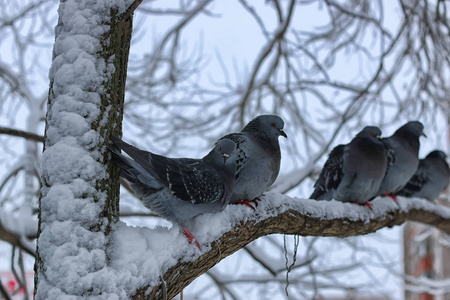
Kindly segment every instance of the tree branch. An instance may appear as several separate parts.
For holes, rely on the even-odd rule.
[[[288,8],[288,12],[286,18],[280,23],[279,27],[274,34],[273,38],[267,43],[261,51],[251,73],[250,78],[246,86],[245,92],[243,94],[241,102],[240,119],[241,124],[243,124],[245,109],[247,103],[249,99],[250,95],[253,90],[257,75],[262,67],[263,63],[268,56],[276,47],[274,47],[276,43],[282,41],[292,19],[293,14],[295,5],[295,1],[291,1]]]
[[[232,254],[258,238],[263,236],[277,233],[307,236],[347,237],[371,233],[383,228],[403,224],[406,220],[417,221],[434,226],[446,233],[450,233],[450,208],[439,205],[421,199],[399,198],[397,203],[388,198],[379,198],[373,201],[373,210],[348,203],[343,203],[335,201],[318,201],[306,199],[294,199],[277,193],[269,192],[264,196],[263,200],[254,212],[250,212],[243,218],[237,221],[233,229],[227,232],[211,244],[211,249],[192,261],[187,261],[179,259],[177,264],[169,268],[162,277],[165,282],[168,298],[173,298],[196,278],[207,271],[224,258]],[[156,286],[147,286],[140,289],[133,295],[133,299],[162,299],[163,286],[160,284]],[[243,207],[232,207],[229,209],[246,209]]]
[[[0,240],[2,240],[25,251],[25,252],[34,257],[35,253],[34,249],[30,248],[26,243],[24,243],[20,236],[8,230],[4,227],[2,225],[0,219]]]
[[[135,0],[127,9],[126,11],[118,16],[117,23],[111,28],[113,32],[115,29],[115,25],[120,24],[120,21],[132,17],[132,16],[134,13],[134,12],[143,1],[144,0]]]
[[[43,143],[44,141],[44,137],[36,134],[20,130],[4,127],[0,127],[0,134],[5,134],[23,138],[34,141]]]

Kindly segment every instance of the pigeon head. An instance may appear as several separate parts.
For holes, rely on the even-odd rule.
[[[425,136],[426,138],[426,136],[423,130],[424,130],[424,127],[422,123],[418,121],[410,121],[401,127],[396,131],[396,135],[398,133],[403,134],[401,133],[411,134],[416,137]]]
[[[215,146],[204,158],[205,160],[209,161],[216,166],[223,167],[225,164],[225,169],[230,172],[234,174],[236,167],[236,162],[237,158],[235,157],[236,149],[236,144],[232,140],[228,139],[222,139],[217,142]]]
[[[365,126],[362,131],[359,132],[356,136],[356,137],[360,137],[369,138],[375,141],[379,141],[382,133],[380,129],[381,128],[379,128],[375,126]]]
[[[284,127],[284,121],[279,116],[275,115],[260,115],[252,120],[244,127],[243,132],[255,132],[259,134],[269,138],[273,138],[277,139],[280,135],[287,138],[287,136],[283,129]]]
[[[236,145],[232,140],[228,139],[224,139],[219,141],[216,145],[223,159],[224,168],[228,174],[233,174],[233,179],[234,177],[235,172],[236,173],[237,164],[238,156],[237,158],[238,152],[237,150],[236,152]]]
[[[220,156],[222,157],[224,162],[226,162],[234,153],[236,149],[236,145],[232,140],[228,139],[223,139],[219,141],[218,141],[214,149],[214,150],[218,151]]]
[[[431,152],[427,155],[427,158],[439,158],[445,160],[446,160],[447,156],[446,153],[440,150],[435,150]]]

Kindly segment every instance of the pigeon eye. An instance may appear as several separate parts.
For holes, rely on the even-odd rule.
[[[373,135],[373,132],[371,131],[370,130],[369,135]]]
[[[275,127],[275,123],[271,123],[271,126],[274,127]]]

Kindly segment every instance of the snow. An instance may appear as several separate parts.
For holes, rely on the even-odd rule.
[[[171,228],[157,227],[153,229],[127,226],[123,223],[119,223],[115,229],[114,237],[115,243],[114,252],[112,256],[113,261],[111,265],[120,277],[118,282],[129,293],[146,284],[157,284],[160,280],[160,275],[166,270],[177,263],[178,259],[182,258],[186,260],[196,258],[201,253],[196,246],[189,245],[185,236],[180,232],[179,228],[175,226]]]
[[[37,218],[32,216],[32,207],[27,205],[20,207],[14,214],[4,212],[2,208],[0,208],[0,225],[4,227],[8,231],[22,237],[31,236],[36,235],[37,223]]]
[[[390,198],[378,198],[373,201],[373,210],[352,204],[335,201],[319,201],[307,199],[296,199],[274,192],[268,192],[262,199],[255,211],[245,206],[239,205],[229,205],[220,213],[200,215],[189,224],[189,228],[193,234],[200,242],[202,249],[198,250],[194,245],[190,245],[180,229],[176,226],[169,228],[159,226],[153,229],[142,227],[132,227],[122,223],[115,224],[114,236],[115,246],[113,251],[111,267],[115,269],[118,275],[117,288],[123,290],[127,294],[144,285],[155,285],[159,283],[163,273],[179,261],[193,261],[211,249],[211,244],[243,221],[253,221],[258,222],[277,215],[290,209],[294,209],[306,215],[326,220],[337,218],[346,218],[352,221],[362,220],[368,223],[371,218],[384,217],[387,212],[400,209],[404,211],[415,208],[431,211],[440,211],[440,215],[450,217],[450,209],[445,209],[422,199],[411,199],[399,197],[397,204]]]
[[[334,201],[317,201],[305,199],[294,199],[272,192],[266,194],[255,211],[243,206],[230,205],[221,213],[200,215],[188,227],[202,245],[201,251],[189,243],[177,226],[149,228],[132,227],[120,222],[113,225],[113,233],[106,237],[101,227],[97,233],[90,229],[107,222],[99,218],[107,193],[96,191],[97,183],[108,176],[104,165],[99,161],[103,154],[94,147],[101,139],[99,133],[91,129],[94,122],[105,123],[108,108],[102,112],[99,107],[104,89],[103,83],[109,79],[114,68],[109,57],[106,61],[98,56],[101,51],[101,37],[110,28],[105,24],[112,7],[123,12],[132,1],[106,1],[68,0],[60,4],[59,13],[62,25],[57,27],[53,62],[49,76],[53,83],[47,118],[47,144],[42,159],[42,176],[43,182],[41,206],[41,233],[38,244],[39,254],[46,263],[40,267],[36,299],[128,299],[133,291],[146,284],[156,284],[161,280],[160,276],[179,261],[191,261],[211,249],[211,243],[242,221],[251,220],[257,222],[290,209],[294,209],[304,214],[324,219],[341,218],[369,221],[371,217],[384,215],[386,211],[398,208],[397,204],[387,198],[375,199],[373,212],[366,208]],[[415,208],[435,210],[435,205],[422,200],[410,201],[399,199],[400,210]],[[2,215],[1,220],[11,229],[13,220]],[[450,217],[449,209],[439,213]],[[19,234],[26,232],[25,228],[18,228]],[[114,245],[111,251],[107,252],[109,244]]]
[[[411,283],[405,285],[405,289],[412,292],[416,294],[426,293],[437,296],[443,296],[450,291],[450,279],[439,280],[427,278],[424,276],[417,278],[409,275],[405,278]]]
[[[32,207],[28,205],[21,206],[16,212],[12,213],[6,213],[0,206],[0,227],[3,227],[6,231],[14,234],[18,236],[20,240],[21,246],[33,252],[35,248],[35,242],[27,238],[29,236],[35,236],[37,231],[38,225],[37,216],[32,214]]]
[[[108,241],[102,230],[94,232],[90,229],[107,223],[99,218],[107,193],[97,191],[98,182],[108,176],[101,161],[102,153],[95,147],[101,139],[100,134],[92,129],[94,122],[101,123],[108,118],[104,115],[110,110],[100,111],[101,95],[104,91],[104,83],[110,78],[113,71],[112,57],[105,59],[98,56],[102,51],[102,37],[109,29],[110,12],[114,9],[123,13],[132,1],[70,1],[61,2],[59,9],[60,24],[55,28],[56,36],[53,53],[54,59],[48,76],[52,82],[47,118],[47,139],[42,159],[42,178],[43,182],[41,206],[41,225],[42,231],[38,242],[39,254],[45,262],[45,266],[40,266],[36,299],[74,299],[88,295],[102,299],[123,299],[127,298],[123,291],[118,290],[115,278],[118,274],[107,265],[106,245]],[[2,216],[2,222],[9,221]]]

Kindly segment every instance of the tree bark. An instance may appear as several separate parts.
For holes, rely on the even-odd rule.
[[[83,170],[70,172],[69,176],[73,175],[72,180],[84,180],[87,187],[95,187],[73,196],[81,203],[85,202],[86,207],[93,204],[101,206],[99,215],[88,220],[79,221],[77,214],[72,214],[72,218],[63,221],[73,223],[74,228],[78,227],[92,233],[101,240],[100,235],[104,234],[106,238],[100,250],[106,252],[106,263],[110,262],[108,247],[111,242],[108,238],[112,224],[118,220],[119,212],[119,170],[109,162],[106,146],[111,135],[121,137],[125,86],[132,29],[132,21],[133,13],[142,0],[133,1],[127,10],[120,13],[113,5],[109,10],[105,4],[103,11],[99,8],[93,13],[89,14],[89,7],[76,7],[85,4],[68,1],[61,1],[58,23],[55,29],[56,39],[54,49],[46,119],[44,153],[61,141],[64,146],[68,139],[75,139],[80,145],[69,145],[69,149],[83,149],[88,157],[86,161],[92,160],[98,169],[105,168],[105,177],[92,179],[87,176],[83,177]],[[46,237],[51,236],[51,225],[61,221],[58,211],[58,200],[45,198],[52,187],[66,185],[69,190],[72,183],[67,178],[58,183],[58,178],[49,178],[55,174],[42,174],[42,190],[39,202],[39,220],[36,252],[35,275],[35,290],[36,298],[44,298],[48,296],[44,293],[39,294],[39,284],[41,279],[62,293],[67,292],[45,275],[49,261],[56,250],[40,249],[40,238],[45,230],[50,231]],[[70,39],[79,59],[93,58],[91,62],[96,71],[104,78],[102,83],[88,82],[82,78],[84,71],[74,69],[63,76],[73,76],[71,84],[79,85],[75,93],[69,88],[55,87],[56,73],[64,67],[74,68],[76,61],[66,56],[66,39]],[[61,112],[75,116],[90,126],[89,137],[83,132],[78,136],[69,130],[60,130],[59,126],[67,121],[61,116]],[[86,26],[74,31],[74,27],[80,24],[72,16],[77,14],[83,19],[84,14],[78,14],[83,10],[92,18],[85,22]],[[72,97],[74,105],[70,107],[53,109],[57,102]],[[52,169],[61,174],[68,171],[54,163],[51,156],[47,155],[48,162],[43,161],[42,164],[53,164]],[[78,42],[77,37],[88,37],[88,46]],[[53,151],[53,155],[68,155],[65,153],[58,153],[59,149],[67,149],[61,146]],[[46,202],[46,207],[56,207],[43,213],[41,205]],[[97,108],[99,112],[94,120],[90,120],[90,113],[97,113]],[[77,296],[86,296],[93,292],[87,291]],[[107,28],[98,39],[98,31]],[[97,24],[100,20],[102,27],[89,27]],[[52,139],[48,137],[48,131],[52,129]],[[90,140],[99,141],[96,145],[91,145]],[[100,102],[95,101],[95,95],[100,96]],[[85,103],[91,105],[89,109],[85,108]]]
[[[407,220],[420,222],[431,225],[445,232],[450,234],[450,209],[440,205],[433,204],[421,199],[411,199],[399,197],[397,205],[389,198],[379,198],[374,201],[374,210],[370,211],[366,208],[361,208],[351,204],[346,204],[334,201],[332,205],[323,208],[321,217],[311,214],[310,206],[319,204],[314,200],[300,200],[287,197],[277,193],[267,193],[272,198],[283,198],[283,203],[273,204],[263,198],[263,204],[258,207],[250,219],[235,225],[233,230],[224,234],[212,244],[212,249],[195,260],[190,262],[179,262],[162,275],[164,282],[156,286],[144,286],[133,295],[133,299],[172,299],[194,280],[225,258],[260,237],[276,233],[281,234],[308,236],[343,237],[362,235],[374,232],[382,228],[403,224]],[[333,217],[335,208],[345,213],[339,217]],[[320,205],[327,206],[328,201],[321,201]],[[266,215],[269,210],[271,217],[260,217]]]

